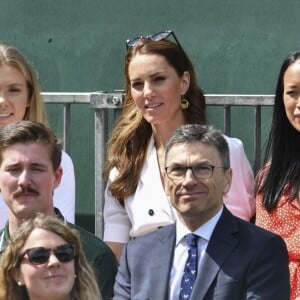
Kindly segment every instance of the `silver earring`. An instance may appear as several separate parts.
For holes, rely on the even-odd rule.
[[[181,100],[181,108],[184,110],[188,109],[189,105],[190,104],[188,100],[184,98],[184,95]]]
[[[19,281],[17,282],[18,286],[22,286],[22,282]]]

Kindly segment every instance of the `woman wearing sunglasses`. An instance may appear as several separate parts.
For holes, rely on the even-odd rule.
[[[23,223],[15,233],[5,250],[1,259],[0,270],[0,300],[36,300],[40,299],[47,300],[53,299],[58,300],[96,300],[101,299],[97,284],[95,280],[93,272],[84,255],[79,237],[76,231],[59,219],[54,217],[50,217],[40,214],[34,219],[28,220]]]
[[[189,123],[206,124],[205,99],[201,90],[197,85],[195,72],[192,64],[172,31],[165,31],[152,35],[128,40],[126,44],[128,49],[125,60],[126,95],[121,116],[114,129],[108,145],[106,168],[106,177],[108,182],[105,194],[104,219],[105,224],[104,233],[104,239],[118,257],[124,244],[133,238],[155,230],[160,227],[173,223],[176,219],[174,211],[164,191],[163,181],[164,171],[164,146],[174,130],[184,124]],[[250,220],[255,210],[255,203],[253,195],[254,180],[252,170],[244,152],[242,142],[237,139],[226,137],[230,149],[231,163],[233,170],[233,182],[231,190],[224,200],[230,210],[236,215],[246,220]],[[174,42],[168,39],[173,37]]]

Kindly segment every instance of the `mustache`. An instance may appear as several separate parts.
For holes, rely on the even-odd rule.
[[[17,189],[13,194],[14,197],[17,197],[30,194],[37,196],[39,195],[39,192],[33,188],[29,187],[24,187],[26,188],[21,187]]]
[[[188,190],[184,188],[180,188],[180,189],[176,191],[176,195],[180,195],[188,193],[188,192],[192,190]]]
[[[178,196],[190,193],[196,192],[200,192],[200,190],[196,188],[184,188],[182,187],[178,190],[177,190],[175,194]]]

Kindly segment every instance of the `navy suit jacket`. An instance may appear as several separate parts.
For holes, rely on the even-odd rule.
[[[289,281],[288,258],[287,250],[284,241],[278,236],[234,216],[225,208],[213,232],[205,254],[201,260],[197,277],[190,300],[214,299],[225,300],[259,299],[264,300],[289,300],[290,290]],[[176,226],[173,224],[131,241],[123,249],[118,272],[114,289],[115,295],[114,300],[128,299],[133,300],[168,300],[169,278],[173,257],[176,233]]]

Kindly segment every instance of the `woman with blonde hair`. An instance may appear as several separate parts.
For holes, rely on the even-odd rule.
[[[20,52],[19,50],[14,47],[0,43],[0,130],[7,124],[17,121],[24,120],[28,120],[41,123],[48,126],[48,122],[42,97],[41,97],[39,84],[32,66]],[[54,191],[54,206],[60,209],[65,218],[70,222],[74,224],[75,214],[75,182],[74,167],[71,159],[68,154],[63,151],[61,165],[63,169],[63,177],[60,186]],[[7,217],[7,213],[6,206],[0,193],[0,228],[4,227]]]
[[[38,214],[35,218],[24,221],[18,229],[13,235],[0,260],[0,300],[30,300],[41,299],[45,300],[49,299],[64,300],[96,300],[101,299],[100,295],[93,271],[86,259],[82,247],[77,231],[71,228],[61,220],[55,217]]]

